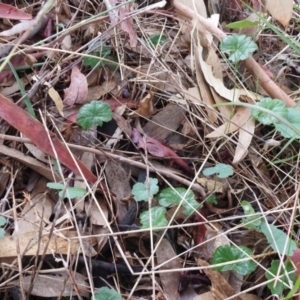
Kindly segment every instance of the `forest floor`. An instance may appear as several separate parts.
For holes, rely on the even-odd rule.
[[[17,1],[14,6],[0,2],[0,179],[0,299],[164,299],[168,300],[247,299],[298,299],[300,283],[299,221],[299,161],[300,113],[298,109],[300,67],[299,20],[300,8],[297,1],[289,0],[217,0],[127,1],[105,0]]]

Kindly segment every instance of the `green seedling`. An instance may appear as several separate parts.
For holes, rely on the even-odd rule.
[[[47,182],[47,187],[53,189],[61,191],[59,193],[60,198],[61,197],[67,197],[71,199],[76,198],[84,197],[85,196],[87,192],[86,190],[82,188],[70,187],[64,187],[66,186],[60,183],[50,182],[48,184]]]
[[[4,217],[0,216],[0,228],[1,226],[0,231],[0,239],[4,238],[5,234],[5,230],[2,228],[6,223],[6,219]]]
[[[202,206],[195,199],[193,191],[180,187],[175,188],[166,188],[161,191],[158,195],[158,201],[161,206],[156,206],[152,207],[148,210],[140,214],[140,220],[142,224],[142,228],[159,227],[166,226],[168,223],[165,217],[166,212],[166,208],[172,206],[176,205],[181,205],[186,209],[182,212],[188,216],[192,214],[198,210]],[[136,201],[149,201],[159,192],[158,181],[156,178],[149,178],[149,181],[145,181],[144,183],[137,183],[133,186],[132,193]],[[151,215],[151,223],[150,220],[150,213]]]
[[[77,116],[77,123],[85,130],[86,130],[90,129],[93,125],[97,125],[102,126],[103,122],[107,122],[111,121],[112,117],[112,111],[109,105],[108,104],[101,101],[93,101],[87,104],[86,104],[81,107]]]

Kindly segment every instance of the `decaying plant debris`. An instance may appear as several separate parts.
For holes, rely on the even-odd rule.
[[[43,298],[89,299],[107,286],[123,299],[264,299],[272,296],[272,289],[268,289],[265,273],[274,260],[289,261],[298,275],[299,247],[291,255],[274,250],[268,236],[242,223],[245,213],[245,199],[263,219],[264,224],[272,224],[293,242],[299,242],[298,233],[299,186],[298,161],[299,143],[297,138],[289,139],[281,135],[271,125],[263,125],[253,119],[249,104],[254,105],[265,97],[281,99],[289,109],[297,105],[299,94],[298,37],[299,31],[298,21],[299,6],[288,0],[283,7],[279,0],[253,1],[227,0],[205,1],[201,0],[143,1],[114,1],[50,0],[43,3],[36,1],[15,1],[14,6],[6,1],[0,4],[1,30],[0,65],[0,113],[1,123],[0,216],[5,218],[0,246],[1,271],[0,276],[0,299],[39,299]],[[252,252],[246,258],[255,262],[256,270],[244,276],[232,271],[220,272],[213,269],[212,258],[217,246],[247,246]],[[165,212],[166,226],[145,229],[140,216],[151,208],[163,206],[160,193],[169,187],[193,194],[197,208],[193,215],[187,215],[182,200],[161,210]],[[234,33],[250,36],[259,49],[246,59],[234,65],[227,58],[229,53],[220,53],[220,41]],[[104,103],[110,114],[105,120],[84,129],[77,120],[81,107],[93,103]],[[205,170],[217,166],[230,167],[230,175],[205,175]],[[138,201],[133,190],[136,183],[142,183],[149,193]],[[252,24],[241,29],[228,29],[227,24],[248,19]],[[283,297],[294,287],[297,296],[297,285],[285,283]],[[152,193],[150,185],[157,181],[157,191]]]

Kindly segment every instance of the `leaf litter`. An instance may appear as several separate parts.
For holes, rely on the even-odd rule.
[[[68,0],[54,6],[55,0],[45,3],[16,1],[14,6],[0,3],[1,49],[0,85],[1,171],[2,178],[0,210],[1,224],[0,250],[2,299],[15,299],[15,293],[24,297],[58,297],[100,300],[102,296],[129,299],[265,299],[275,294],[283,298],[298,288],[294,273],[299,274],[298,221],[299,200],[298,161],[297,121],[298,77],[297,52],[294,40],[298,33],[296,16],[299,6],[290,1],[266,1],[266,7],[258,1],[231,1],[227,6],[221,1],[199,1],[173,0],[171,5],[163,1],[153,3],[134,1],[76,1]],[[242,222],[246,200],[253,210],[246,220],[264,219],[260,231]],[[267,98],[273,111],[267,115],[258,109],[254,115],[249,106],[259,102],[263,98]],[[281,122],[273,115],[278,112],[292,127]],[[269,23],[264,23],[261,13],[269,13]],[[31,106],[36,117],[26,111]]]

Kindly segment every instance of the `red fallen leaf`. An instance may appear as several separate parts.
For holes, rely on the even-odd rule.
[[[64,104],[72,106],[72,105],[76,104],[80,104],[84,102],[87,97],[88,93],[88,85],[86,77],[82,74],[77,66],[76,66],[72,69],[71,78],[71,83],[69,87],[65,89],[64,90],[64,101],[63,99]]]
[[[2,95],[0,93],[0,117],[2,118],[12,126],[21,132],[35,144],[41,151],[50,156],[55,157],[55,151],[57,155],[60,162],[67,167],[73,172],[79,176],[80,174],[79,168],[88,182],[93,183],[97,183],[97,177],[79,160],[76,157],[75,160],[71,157],[69,152],[62,142],[58,138],[54,133],[50,133],[51,141],[50,144],[49,138],[47,132],[42,124],[37,120],[33,118],[25,111]],[[101,187],[104,191],[108,191],[106,187],[102,185]]]
[[[153,155],[159,157],[172,157],[175,163],[183,169],[187,171],[187,172],[191,174],[195,173],[193,171],[184,160],[179,157],[174,151],[167,147],[163,145],[158,141],[152,138],[147,136],[148,137],[143,138],[136,128],[135,127],[132,131],[132,135],[131,137],[134,143],[136,143],[138,148],[141,148]]]
[[[15,67],[28,65],[27,61],[26,60],[26,56],[22,55],[24,54],[19,54],[14,56],[13,56],[11,60],[11,64]],[[13,75],[12,71],[8,70],[0,73],[0,83],[1,83],[10,79]],[[30,55],[37,59],[41,57],[46,53],[44,52],[41,52],[37,53],[33,53]],[[6,68],[8,68],[8,65],[6,65]]]
[[[0,3],[0,18],[4,18],[14,20],[30,20],[32,19],[32,15],[26,13],[13,6],[6,4]]]
[[[297,276],[296,277],[300,276],[300,250],[298,247],[293,253],[293,254],[290,258],[293,263],[294,264],[296,268],[296,272]]]
[[[197,245],[201,244],[204,240],[205,235],[207,230],[206,229],[205,225],[204,223],[197,226],[197,233],[195,237],[194,236],[195,245]],[[198,223],[199,222],[205,222],[205,221],[203,217],[205,214],[205,212],[203,208],[202,208],[198,211],[200,212],[196,214],[194,218],[194,221]]]
[[[272,78],[274,77],[272,72],[270,71],[268,67],[259,63],[258,63],[261,69],[267,74],[270,79],[274,79]]]

